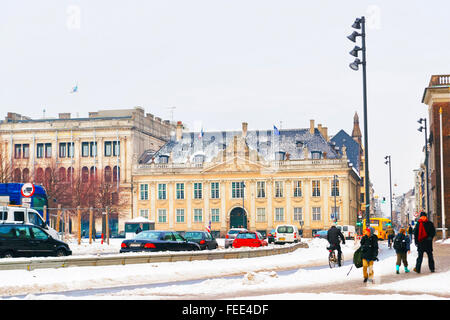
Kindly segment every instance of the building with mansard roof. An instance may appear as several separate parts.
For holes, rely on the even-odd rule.
[[[242,131],[183,132],[183,124],[179,122],[174,136],[157,151],[149,150],[142,154],[133,169],[133,217],[142,216],[154,221],[156,229],[170,229],[180,231],[203,230],[210,225],[216,235],[224,236],[229,228],[242,227],[266,233],[280,224],[292,224],[297,226],[304,236],[311,236],[315,231],[329,228],[335,218],[340,225],[355,224],[359,203],[359,172],[349,160],[345,146],[340,148],[328,138],[328,129],[320,124],[316,127],[312,119],[309,128],[273,130],[248,130],[248,123],[242,123]]]

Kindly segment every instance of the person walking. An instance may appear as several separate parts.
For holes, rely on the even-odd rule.
[[[414,269],[415,272],[420,273],[421,269],[421,265],[423,260],[423,256],[426,251],[428,259],[428,265],[431,272],[435,272],[435,264],[433,254],[432,242],[436,232],[435,228],[432,222],[429,221],[425,212],[421,212],[420,217],[415,227],[414,232],[414,238],[415,244],[418,250],[418,256],[416,261],[416,265]]]
[[[391,248],[392,244],[390,243],[394,241],[393,240],[395,236],[395,232],[391,225],[389,225],[386,230],[386,232],[388,239],[388,247]]]
[[[410,240],[408,236],[406,236],[406,230],[403,228],[401,228],[398,233],[394,239],[393,244],[393,246],[396,252],[397,257],[396,268],[396,273],[399,274],[399,270],[402,262],[403,262],[404,268],[405,273],[406,273],[410,272],[408,268],[407,254],[410,253]]]
[[[337,250],[338,252],[338,264],[339,268],[341,266],[342,252],[340,245],[340,241],[339,238],[341,239],[343,244],[345,244],[345,238],[341,231],[335,226],[338,225],[334,222],[330,228],[327,233],[327,239],[330,244],[330,248],[333,250]]]
[[[408,230],[408,234],[410,239],[410,243],[412,243],[413,233],[412,223],[411,225],[410,223]]]
[[[377,255],[378,257],[378,240],[377,236],[372,233],[370,228],[366,228],[364,231],[364,235],[361,239],[360,243],[361,247],[361,255],[363,264],[363,268],[364,284],[369,280],[373,283],[373,274],[374,276],[373,267],[374,260],[378,260]]]

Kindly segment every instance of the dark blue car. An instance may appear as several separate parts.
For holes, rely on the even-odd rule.
[[[172,231],[160,231],[151,230],[138,233],[134,239],[128,239],[123,241],[121,245],[120,253],[133,252],[144,252],[167,251],[193,251],[200,250],[200,247],[197,243],[191,242],[183,238],[178,232]]]

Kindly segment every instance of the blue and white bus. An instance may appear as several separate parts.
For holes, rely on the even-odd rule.
[[[29,207],[39,212],[42,218],[43,216],[43,210],[44,206],[48,206],[48,202],[47,195],[45,190],[43,186],[38,185],[34,185],[34,194],[30,197],[23,197],[21,190],[24,183],[0,183],[0,197],[9,197],[8,201],[10,205],[17,205]],[[47,210],[47,217],[45,217],[48,225],[49,218]]]

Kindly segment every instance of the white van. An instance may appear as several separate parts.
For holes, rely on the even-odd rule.
[[[36,225],[41,227],[46,230],[48,234],[52,236],[55,239],[60,239],[60,238],[56,230],[46,225],[46,224],[40,215],[36,210],[30,208],[18,206],[4,206],[0,208],[0,223],[27,223]]]
[[[286,243],[295,243],[300,241],[300,237],[299,234],[298,229],[296,226],[292,225],[279,225],[275,228],[275,232],[274,239],[275,244]]]
[[[345,239],[353,239],[355,238],[356,232],[355,226],[347,225],[338,225],[337,227],[341,232],[344,235]]]

